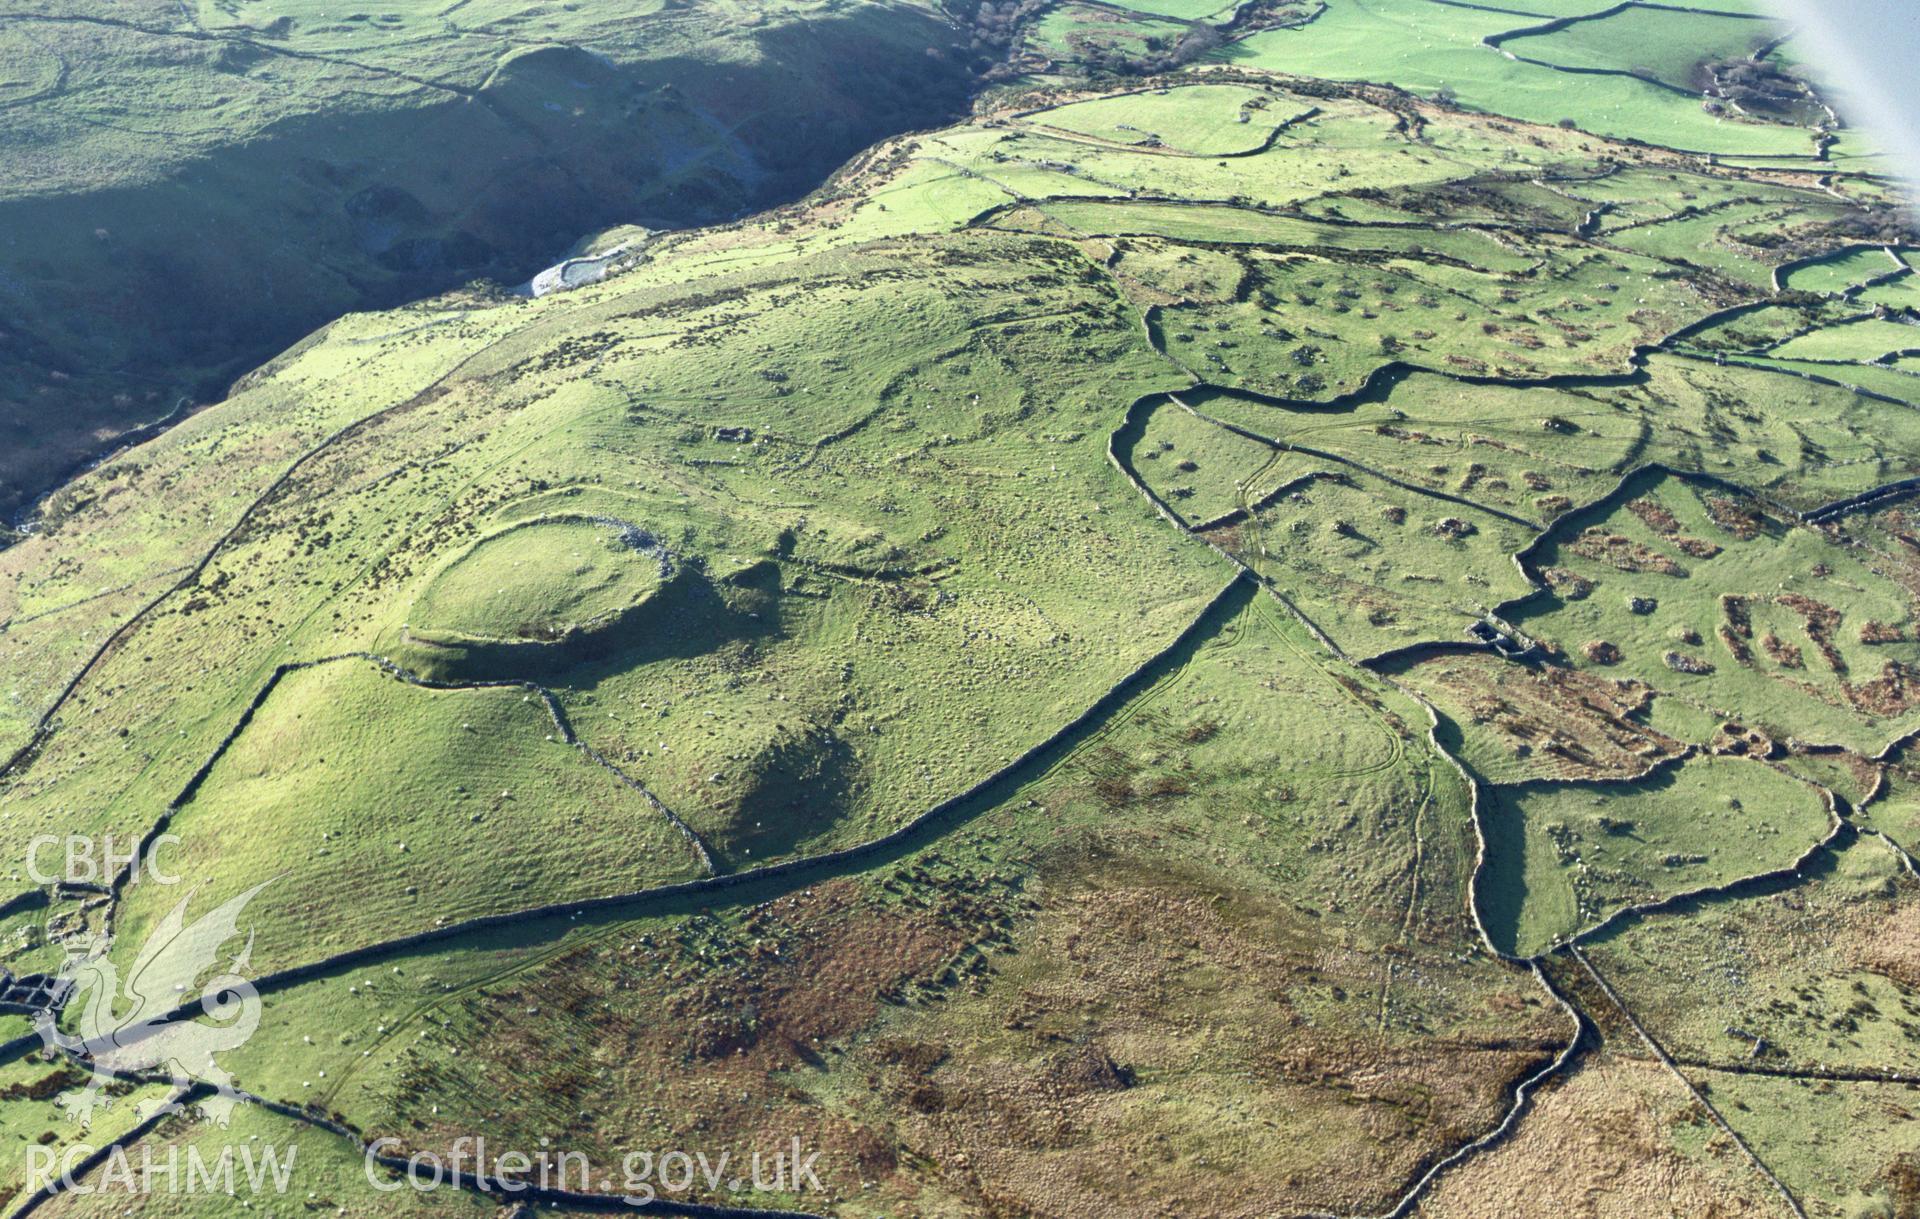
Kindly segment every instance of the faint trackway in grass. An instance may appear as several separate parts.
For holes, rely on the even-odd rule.
[[[25,615],[0,621],[0,635],[18,627],[23,626],[135,588],[165,576],[178,574],[187,570],[189,565],[180,565],[152,573],[138,579],[46,609]]]

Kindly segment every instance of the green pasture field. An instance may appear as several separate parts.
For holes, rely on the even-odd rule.
[[[1731,315],[1717,324],[1687,333],[1684,345],[1688,351],[1748,356],[1763,354],[1825,324],[1841,322],[1861,315],[1858,307],[1842,301],[1826,301],[1811,305],[1768,305]]]
[[[1114,243],[1113,271],[1120,282],[1171,302],[1190,300],[1218,302],[1232,299],[1248,276],[1250,266],[1232,252],[1149,239],[1130,239]]]
[[[1624,368],[1633,348],[1678,328],[1685,300],[1670,284],[1635,274],[1652,268],[1637,260],[1596,257],[1563,264],[1551,245],[1537,251],[1550,272],[1523,279],[1414,258],[1346,261],[1317,255],[1250,258],[1240,301],[1166,305],[1151,320],[1168,355],[1214,384],[1285,398],[1326,400],[1354,393],[1388,361],[1438,372],[1526,379],[1561,373],[1604,372]],[[1635,289],[1651,294],[1629,302],[1622,297]]]
[[[1920,997],[1900,963],[1905,925],[1912,919],[1913,890],[1895,857],[1874,841],[1859,840],[1815,864],[1806,883],[1792,890],[1735,902],[1705,901],[1667,915],[1632,921],[1588,944],[1582,951],[1733,1127],[1796,1194],[1838,1214],[1887,1213],[1899,1196],[1899,1165],[1912,1154],[1901,1085],[1870,1081],[1912,1057]],[[1862,1080],[1820,1079],[1826,1073],[1859,1072]]]
[[[1860,249],[1798,268],[1784,277],[1784,285],[1791,290],[1827,293],[1838,293],[1876,278],[1885,276],[1906,266],[1905,262],[1881,249]]]
[[[1914,893],[1899,883],[1900,863],[1882,844],[1863,838],[1819,861],[1795,902],[1776,896],[1743,902],[1706,901],[1660,916],[1627,921],[1581,948],[1674,1056],[1697,1063],[1754,1064],[1780,1069],[1884,1068],[1913,1054],[1920,990],[1899,975],[1887,953],[1873,950],[1914,914]],[[1859,940],[1829,934],[1836,924],[1865,934],[1865,950]]]
[[[1777,244],[1782,231],[1840,216],[1844,209],[1831,209],[1811,200],[1764,198],[1750,202],[1736,201],[1709,214],[1681,215],[1664,223],[1610,232],[1608,241],[1623,248],[1658,258],[1681,258],[1760,292],[1770,288],[1773,268],[1792,260],[1786,256],[1793,248]]]
[[[1480,41],[1483,37],[1540,23],[1513,13],[1446,6],[1442,14],[1430,0],[1342,0],[1306,26],[1259,33],[1232,45],[1222,56],[1238,65],[1333,79],[1387,81],[1428,95],[1446,88],[1469,108],[1550,125],[1566,118],[1584,130],[1695,151],[1729,154],[1812,154],[1811,132],[1804,128],[1720,118],[1703,112],[1697,99],[1631,76],[1578,76],[1510,59]],[[1643,48],[1623,39],[1611,65],[1627,72]]]
[[[1068,201],[1044,204],[1041,210],[1047,217],[1075,232],[1097,235],[1140,235],[1207,243],[1236,244],[1314,251],[1365,251],[1416,257],[1429,254],[1493,271],[1519,271],[1528,263],[1490,237],[1472,231],[1442,232],[1355,228],[1329,225],[1231,207],[1198,207],[1190,205]]]
[[[64,1155],[74,1162],[89,1149],[99,1147],[125,1135],[172,1091],[165,1083],[116,1088],[117,1095],[102,1098],[112,1103],[94,1113],[91,1125],[84,1126],[72,1120],[58,1102],[61,1095],[70,1095],[87,1083],[88,1073],[63,1064],[28,1058],[0,1066],[0,1089],[15,1091],[0,1114],[0,1145],[8,1153],[0,1165],[0,1214],[12,1215],[30,1180],[30,1147],[51,1148],[57,1164]],[[118,1202],[124,1210],[126,1199],[123,1194]]]
[[[1632,167],[1559,184],[1559,189],[1576,198],[1609,205],[1599,220],[1598,233],[1607,234],[1651,221],[1667,221],[1702,216],[1709,219],[1718,212],[1762,204],[1815,205],[1825,202],[1804,183],[1798,185],[1704,172],[1697,166],[1674,165]]]
[[[1248,507],[1266,488],[1267,474],[1276,457],[1273,449],[1204,421],[1169,402],[1154,409],[1148,417],[1141,435],[1130,443],[1116,437],[1116,451],[1159,498],[1189,523],[1199,524]]]
[[[1635,6],[1607,16],[1573,22],[1551,32],[1514,37],[1501,46],[1519,56],[1562,67],[1632,73],[1679,89],[1698,91],[1702,63],[1744,58],[1779,37],[1773,24],[1760,15],[1744,18],[1672,8]]]
[[[1652,357],[1645,380],[1568,395],[1546,388],[1464,384],[1436,374],[1414,374],[1395,384],[1383,397],[1335,410],[1284,410],[1223,396],[1213,409],[1265,436],[1330,452],[1416,486],[1452,491],[1471,473],[1473,502],[1541,522],[1606,495],[1633,469],[1651,462],[1741,481],[1802,510],[1905,476],[1909,454],[1920,441],[1910,412],[1838,387],[1753,368],[1671,356]],[[1864,380],[1869,373],[1910,386],[1911,378],[1895,371],[1848,368],[1846,377]]]
[[[1428,640],[1460,640],[1469,626],[1502,601],[1527,589],[1509,557],[1527,537],[1527,529],[1468,505],[1438,502],[1350,467],[1329,463],[1321,480],[1260,510],[1251,526],[1238,531],[1230,546],[1279,588],[1347,653],[1362,658]]]
[[[1828,1087],[1810,1080],[1783,1079],[1695,1069],[1687,1074],[1727,1115],[1728,1124],[1766,1160],[1787,1187],[1801,1196],[1830,1199],[1836,1213],[1868,1214],[1905,1203],[1900,1181],[1905,1168],[1920,1152],[1913,1123],[1899,1118],[1910,1098],[1910,1088],[1904,1084],[1862,1083]]]
[[[1916,772],[1911,745],[1905,744],[1893,754],[1882,786],[1870,800],[1863,800],[1857,815],[1858,822],[1884,835],[1910,854],[1920,853],[1920,772]]]
[[[1478,893],[1490,933],[1501,947],[1531,956],[1633,905],[1730,882],[1752,872],[1789,866],[1826,835],[1830,818],[1817,790],[1754,761],[1705,758],[1687,762],[1634,783],[1529,785],[1496,789],[1483,813],[1490,859]]]
[[[1920,386],[1916,386],[1909,362],[1903,368],[1903,358],[1896,358],[1885,363],[1840,363],[1786,360],[1771,356],[1750,357],[1742,356],[1736,362],[1741,366],[1794,376],[1803,380],[1824,381],[1844,388],[1845,392],[1867,395],[1882,406],[1911,405],[1920,397]],[[1901,418],[1897,412],[1887,412],[1888,426],[1897,426]]]
[[[166,862],[194,883],[189,919],[261,883],[267,886],[251,905],[255,968],[269,970],[313,959],[366,940],[561,898],[636,889],[700,874],[689,846],[642,794],[559,739],[543,704],[520,689],[433,692],[401,684],[362,661],[345,661],[285,677],[172,824],[184,843]],[[165,885],[135,884],[123,900],[119,943],[129,955],[188,892]]]
[[[1149,41],[1171,47],[1185,30],[1185,22],[1140,11],[1133,14],[1118,14],[1113,7],[1085,5],[1070,2],[1048,7],[1039,17],[1024,28],[1023,48],[1050,59],[1076,63],[1089,49],[1114,50],[1138,55],[1147,51]]]
[[[1876,318],[1869,318],[1827,327],[1794,338],[1770,351],[1771,356],[1784,360],[1857,362],[1878,360],[1885,356],[1920,349],[1920,325]]]
[[[1044,112],[1045,126],[1134,147],[1154,147],[1191,155],[1231,155],[1258,150],[1278,126],[1307,112],[1290,98],[1240,86],[1197,85],[1158,93],[1136,94],[1078,102]]]
[[[1851,299],[1864,306],[1881,307],[1905,312],[1910,316],[1920,312],[1920,281],[1910,272],[1896,278],[1866,287],[1853,294]]]
[[[1096,413],[1110,398],[1180,384],[1145,354],[1125,354],[1131,331],[1117,312],[1101,336],[1083,332],[1091,288],[1072,275],[1056,286],[1068,295],[1001,314],[999,294],[952,291],[937,261],[919,299],[902,294],[897,262],[789,301],[778,285],[718,306],[695,305],[711,345],[657,353],[648,316],[603,364],[614,390],[582,381],[501,422],[489,441],[503,457],[470,450],[446,464],[433,455],[472,405],[458,394],[394,419],[392,439],[424,446],[412,497],[383,480],[292,507],[305,525],[260,533],[204,579],[238,593],[234,582],[290,580],[327,605],[332,579],[292,572],[362,573],[350,601],[296,612],[323,635],[345,628],[364,649],[391,648],[419,590],[471,542],[470,516],[520,498],[534,471],[584,487],[608,480],[652,501],[616,515],[646,522],[684,562],[702,564],[710,603],[737,605],[701,630],[644,645],[657,669],[604,657],[539,677],[604,707],[578,719],[584,739],[623,760],[733,862],[759,861],[821,836],[854,842],[921,810],[1078,713],[1079,694],[1031,700],[1012,717],[982,711],[1020,672],[1081,673],[1096,694],[1177,629],[1220,568],[1218,559],[1149,542],[1161,527],[1128,488],[1113,488]],[[256,635],[244,624],[232,637],[195,630],[210,670],[232,676],[191,682],[199,736],[178,737],[180,720],[146,699],[119,709],[168,737],[175,762],[136,778],[147,792],[180,783],[267,675],[267,661],[348,650],[347,638],[301,648],[284,628]],[[1088,365],[1082,390],[1048,398],[1052,422],[1026,423],[1032,389],[1012,369],[1066,343],[1109,343],[1119,358]],[[832,357],[812,328],[828,311],[883,307],[893,326],[867,330],[891,366]],[[797,700],[790,716],[743,715],[737,689],[714,676],[763,646],[773,663],[756,685],[759,702]],[[566,357],[542,353],[533,330],[485,356],[503,377],[564,375]],[[1115,599],[1100,563],[1118,543],[1170,578],[1148,582],[1135,603]],[[792,342],[785,355],[742,361],[721,340],[758,345],[744,319],[778,310]],[[943,680],[905,681],[884,654],[906,647],[945,666]],[[819,491],[778,494],[741,514],[737,487],[794,477]],[[399,547],[375,554],[342,541],[343,531],[376,527]],[[606,712],[625,699],[673,706],[622,725]],[[896,487],[890,511],[880,512],[863,497],[876,473]],[[976,301],[997,314],[984,341],[966,338]],[[795,409],[836,398],[846,405],[805,427]],[[716,427],[746,427],[758,441],[744,446],[712,439]],[[978,254],[1030,240],[991,235],[967,239]],[[920,573],[883,599],[871,595],[897,573]],[[462,679],[527,675],[465,665]],[[411,532],[374,521],[447,521]],[[964,489],[950,481],[954,467],[979,472]],[[1070,581],[1036,574],[1048,566],[1083,573]],[[849,724],[841,688],[864,704]],[[1031,433],[1056,436],[1033,460]],[[35,801],[27,798],[15,825],[31,826]],[[920,313],[924,341],[900,324]],[[949,269],[976,265],[960,246]],[[1050,292],[1044,272],[1022,291]],[[143,664],[131,650],[112,663]]]
[[[368,1179],[365,1155],[338,1134],[244,1105],[227,1115],[226,1124],[192,1113],[168,1118],[138,1147],[151,1149],[156,1188],[137,1194],[141,1213],[167,1219],[202,1219],[271,1205],[270,1199],[293,1198],[305,1209],[361,1219],[399,1215],[405,1219],[478,1219],[498,1209],[486,1196],[450,1186],[415,1190],[398,1174],[381,1174],[379,1190]],[[111,1188],[59,1196],[37,1213],[74,1219],[110,1219],[126,1213],[129,1193]],[[219,1189],[167,1189],[163,1166],[174,1161],[183,1180],[196,1157],[224,1183],[223,1156],[231,1162],[235,1193],[230,1195]],[[129,1162],[136,1172],[143,1166],[139,1149],[129,1153]],[[275,1171],[284,1172],[285,1192],[281,1193]],[[431,1180],[430,1170],[423,1168],[420,1181]]]
[[[1229,18],[1238,5],[1230,0],[1223,2],[1219,0],[1125,0],[1116,6],[1144,14],[1160,16],[1186,21]]]
[[[1409,141],[1392,109],[1363,98],[1334,97],[1310,99],[1321,113],[1288,126],[1266,150],[1249,155],[1217,157],[1175,156],[1045,131],[1045,113],[1027,116],[1002,128],[970,129],[940,135],[939,145],[967,150],[964,158],[996,181],[1011,168],[1045,166],[1054,177],[1031,179],[1045,188],[1024,192],[1031,198],[1109,197],[1129,191],[1192,201],[1238,200],[1264,207],[1280,207],[1353,188],[1358,179],[1381,191],[1455,183],[1462,163],[1507,170],[1556,168],[1578,161],[1595,147],[1589,137],[1556,129],[1540,130],[1518,147],[1497,129],[1498,120],[1463,115],[1425,129],[1422,141]]]

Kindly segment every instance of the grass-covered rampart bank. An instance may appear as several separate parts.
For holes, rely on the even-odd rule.
[[[1872,150],[1798,89],[1791,41],[1741,11],[1535,3],[1525,15],[1418,0],[1200,6],[982,5],[939,15],[1009,79],[968,119],[869,147],[801,203],[703,228],[606,234],[607,278],[530,299],[473,289],[337,319],[244,378],[230,397],[62,488],[33,534],[0,553],[0,856],[20,893],[36,834],[178,835],[194,915],[267,882],[249,909],[261,1031],[218,1063],[251,1096],[234,1128],[174,1117],[141,1136],[150,1147],[298,1138],[315,1201],[388,1214],[354,1167],[357,1142],[391,1135],[408,1151],[559,1140],[608,1165],[635,1145],[751,1150],[776,1130],[820,1148],[829,1190],[754,1201],[832,1214],[1528,1214],[1607,1185],[1619,1213],[1901,1214],[1920,1154],[1900,1113],[1917,1013],[1913,788],[1916,397],[1906,346],[1912,253]],[[0,967],[42,971],[109,926],[123,971],[184,893],[123,884],[5,907]],[[0,1139],[62,1141],[63,1065],[18,1059]],[[35,1213],[97,1210],[75,1192]]]

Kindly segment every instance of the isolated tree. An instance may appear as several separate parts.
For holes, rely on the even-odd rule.
[[[1176,46],[1173,57],[1176,64],[1190,63],[1219,48],[1225,40],[1218,29],[1202,20],[1195,20],[1188,25]]]

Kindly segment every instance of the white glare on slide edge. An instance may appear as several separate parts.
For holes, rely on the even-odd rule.
[[[1920,182],[1920,119],[1916,115],[1916,84],[1920,84],[1920,4],[1913,0],[1772,0],[1775,10],[1798,31],[1792,46],[1797,57],[1814,69],[1822,88],[1829,92],[1849,126],[1860,129],[1873,145],[1885,150],[1896,162],[1897,171],[1910,182]]]

